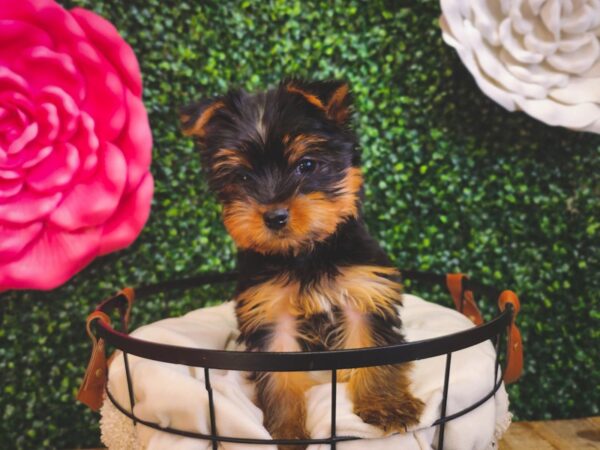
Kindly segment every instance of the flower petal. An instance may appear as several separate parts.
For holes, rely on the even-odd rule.
[[[544,98],[547,92],[542,86],[526,83],[513,76],[497,59],[496,54],[482,41],[481,37],[477,31],[468,21],[465,25],[465,30],[468,34],[472,43],[472,49],[482,74],[485,74],[486,78],[496,81],[497,84],[509,91],[524,96],[536,98]]]
[[[0,19],[5,19],[9,18],[14,19],[30,19],[43,8],[51,7],[60,8],[60,6],[53,0],[36,0],[35,2],[29,1],[0,0]]]
[[[521,109],[528,114],[552,126],[560,125],[569,128],[578,129],[582,129],[593,123],[600,115],[600,106],[592,103],[583,103],[575,105],[564,105],[548,99],[537,100],[514,98]]]
[[[33,4],[29,2],[16,2],[13,0],[0,0],[0,19],[8,19],[6,18],[14,19],[18,18],[20,19],[29,17],[35,10]]]
[[[505,15],[508,14],[516,32],[523,35],[532,32],[533,27],[532,14],[532,9],[529,3],[519,0],[515,1],[510,0],[501,2],[503,6],[502,9]]]
[[[25,169],[33,167],[39,163],[44,160],[52,153],[53,147],[48,146],[37,149],[27,149],[26,155],[28,153],[29,158],[24,160],[21,165],[22,168]]]
[[[553,54],[558,48],[559,42],[554,40],[550,34],[540,22],[536,20],[532,32],[524,35],[523,44],[525,48],[534,53],[541,54],[545,56]]]
[[[16,195],[21,191],[24,183],[21,179],[17,179],[7,180],[0,179],[0,201],[7,199]]]
[[[127,161],[128,169],[128,176],[126,192],[130,192],[139,185],[141,179],[148,171],[151,163],[152,135],[149,124],[146,110],[141,99],[128,92],[126,94],[126,102],[129,115],[127,125],[116,144],[122,149]]]
[[[70,183],[80,164],[80,160],[78,150],[70,143],[58,144],[55,148],[52,157],[46,159],[41,163],[35,166],[29,173],[27,179],[28,186],[33,190],[39,192],[54,192],[62,188]]]
[[[440,25],[443,31],[442,39],[449,45],[455,48],[461,60],[471,73],[480,89],[488,96],[505,108],[510,111],[514,111],[516,107],[511,95],[497,85],[482,74],[479,65],[471,48],[466,46],[463,41],[457,37],[466,38],[466,31],[460,26],[465,21],[453,11],[456,7],[448,0],[442,0],[442,6],[444,11],[444,15],[440,21]],[[447,7],[453,13],[447,14]]]
[[[0,180],[13,180],[22,178],[22,172],[18,170],[8,170],[0,169]]]
[[[552,89],[548,96],[560,102],[567,104],[587,103],[592,102],[600,106],[600,78],[586,78],[574,77],[566,87],[561,89]]]
[[[559,52],[550,56],[546,59],[548,63],[557,70],[568,73],[577,74],[582,73],[590,69],[598,59],[600,55],[600,45],[597,38],[593,38],[585,45],[573,52],[569,53],[565,53]]]
[[[22,131],[21,135],[14,139],[12,143],[9,145],[7,153],[12,154],[20,152],[24,147],[37,137],[39,128],[36,122],[30,124]]]
[[[87,112],[94,119],[97,133],[101,140],[113,141],[121,132],[126,120],[126,111],[124,103],[124,87],[117,73],[103,55],[88,43],[81,40],[73,51],[73,56],[85,79],[87,85],[95,88],[87,89],[85,98],[80,104],[80,109]]]
[[[87,179],[96,170],[98,158],[97,155],[97,151],[99,147],[99,141],[94,130],[94,121],[88,114],[82,111],[80,117],[80,124],[77,132],[71,140],[71,141],[79,151],[82,162],[78,177],[82,179]]]
[[[6,225],[0,223],[0,267],[3,262],[11,260],[18,256],[21,251],[39,234],[43,227],[42,222],[35,222],[27,226],[13,227]]]
[[[53,51],[46,47],[37,46],[27,50],[20,56],[17,68],[19,74],[26,78],[32,89],[36,92],[47,86],[54,86],[59,87],[78,103],[83,100],[85,91],[83,78],[79,73],[70,55]],[[43,66],[43,70],[39,69]]]
[[[21,120],[27,122],[25,118],[31,117],[35,110],[35,107],[30,98],[26,95],[20,93],[16,91],[0,91],[0,101],[6,109],[6,107],[13,109],[14,111],[18,111],[19,116],[23,119]]]
[[[39,136],[37,143],[43,145],[47,145],[56,140],[60,130],[60,121],[57,107],[53,103],[47,102],[39,105],[36,114],[37,120],[40,127]]]
[[[110,143],[106,143],[99,153],[99,165],[96,174],[88,181],[84,181],[74,186],[57,209],[50,215],[49,220],[52,224],[67,230],[73,230],[83,227],[101,225],[113,215],[121,199],[126,181],[126,161],[121,151]]]
[[[23,224],[39,220],[51,212],[58,204],[63,196],[61,192],[51,195],[43,196],[27,191],[22,191],[15,196],[10,198],[10,202],[0,203],[0,222],[6,222],[14,224]]]
[[[56,2],[48,2],[45,6],[39,7],[34,20],[36,24],[48,32],[53,38],[54,46],[52,48],[57,51],[65,51],[69,54],[73,43],[85,38],[85,34],[77,22],[72,16],[69,11],[66,10]]]
[[[589,44],[593,40],[598,39],[591,33],[587,33],[578,35],[565,37],[558,43],[558,49],[562,52],[568,53],[575,52],[581,48]]]
[[[561,30],[563,33],[574,34],[578,34],[583,33],[589,30],[594,22],[594,19],[597,17],[598,11],[594,11],[591,6],[584,4],[575,10],[573,14],[568,15],[561,17]]]
[[[10,91],[18,90],[22,93],[26,93],[29,87],[27,82],[24,78],[8,68],[4,66],[0,66],[0,92],[5,90]]]
[[[502,14],[500,9],[500,5],[496,2],[489,2],[485,0],[474,0],[471,5],[473,12],[474,20],[476,27],[481,33],[485,40],[491,45],[499,45],[498,32],[498,28],[499,22],[502,18]]]
[[[509,53],[502,49],[498,55],[499,59],[510,72],[516,77],[526,83],[535,84],[539,85],[547,89],[566,86],[569,81],[569,76],[565,74],[551,70],[545,64],[531,65],[524,65],[515,60]]]
[[[36,98],[38,102],[43,103],[47,102],[55,105],[61,126],[59,135],[62,141],[68,141],[77,129],[79,119],[80,111],[75,101],[68,93],[58,86],[47,86],[40,91]]]
[[[98,251],[101,230],[95,228],[91,228],[70,232],[46,227],[39,236],[23,253],[21,257],[5,264],[0,264],[0,290],[11,289],[51,289],[65,282],[93,260]]]
[[[553,36],[555,40],[560,40],[560,22],[561,18],[560,13],[560,4],[559,0],[547,0],[542,7],[540,11],[540,17],[543,23],[547,29]]]
[[[35,46],[42,46],[53,47],[53,42],[49,35],[42,29],[31,23],[10,19],[0,20],[0,65],[10,66],[14,61],[18,61],[22,54],[29,48]]]
[[[132,49],[123,39],[113,25],[105,19],[90,11],[80,8],[75,8],[71,10],[72,16],[76,19],[92,43],[101,50],[104,55],[118,72],[126,85],[132,92],[137,97],[141,96],[142,88],[142,83],[138,61]]]
[[[50,146],[40,147],[34,146],[30,146],[21,152],[15,155],[11,155],[11,158],[2,158],[0,148],[0,168],[11,170],[26,169],[34,166],[47,157],[52,153],[52,147]]]
[[[147,173],[141,181],[137,189],[130,193],[121,203],[117,211],[104,226],[100,247],[99,254],[103,255],[124,248],[131,244],[138,236],[145,224],[148,218],[154,189],[154,183],[151,174]]]
[[[523,47],[520,37],[515,36],[512,26],[511,19],[507,18],[500,24],[499,31],[499,38],[501,43],[505,50],[509,52],[515,59],[523,63],[530,64],[537,64],[542,62],[544,58],[542,54],[530,51]]]

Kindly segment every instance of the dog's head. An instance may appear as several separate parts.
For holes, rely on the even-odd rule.
[[[255,94],[235,90],[222,97],[199,102],[184,108],[181,117],[184,133],[195,138],[208,176],[210,186],[223,205],[224,224],[239,248],[250,249],[264,254],[275,253],[297,253],[332,235],[340,224],[358,214],[359,198],[362,182],[356,137],[349,128],[350,100],[348,85],[339,81],[313,82],[283,82],[275,89]]]

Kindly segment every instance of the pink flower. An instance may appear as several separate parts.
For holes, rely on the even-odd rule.
[[[132,50],[109,22],[89,11],[79,8],[67,11],[52,0],[0,0],[0,291],[8,289],[51,289],[63,283],[96,257],[126,247],[134,241],[147,220],[153,191],[153,180],[149,171],[152,141],[147,115],[141,99],[142,87],[138,63]]]

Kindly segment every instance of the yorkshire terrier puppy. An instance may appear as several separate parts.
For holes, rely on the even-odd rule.
[[[184,133],[195,138],[210,185],[222,204],[224,224],[239,249],[237,267],[239,277],[235,297],[241,339],[249,351],[285,352],[360,348],[404,343],[396,307],[402,303],[402,291],[397,270],[367,231],[360,212],[362,179],[357,139],[349,125],[351,105],[348,84],[338,81],[316,82],[288,81],[269,91],[252,94],[237,90],[222,96],[185,107],[181,117]],[[347,381],[355,412],[366,422],[390,431],[405,431],[407,426],[417,423],[424,404],[410,393],[409,363],[340,371],[340,381]],[[307,372],[261,372],[253,375],[257,385],[258,402],[265,414],[265,425],[275,439],[308,438],[305,426],[306,411],[304,392],[316,383]]]

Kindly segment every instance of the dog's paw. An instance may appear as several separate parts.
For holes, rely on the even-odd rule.
[[[361,402],[355,406],[354,411],[364,422],[378,427],[382,429],[386,432],[407,432],[408,428],[418,423],[425,405],[422,401],[412,396],[405,396],[403,398],[385,397],[372,398],[370,401]]]
[[[270,430],[273,439],[307,439],[310,437],[304,426],[297,421],[289,421],[291,422],[279,424],[277,427]],[[288,444],[278,445],[278,450],[301,450],[306,449],[306,445]]]

